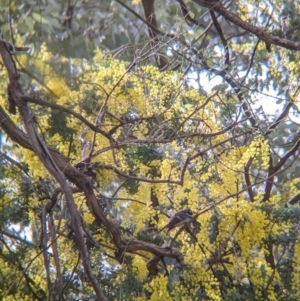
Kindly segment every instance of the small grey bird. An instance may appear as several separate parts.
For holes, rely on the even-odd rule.
[[[193,216],[193,214],[191,210],[187,208],[179,211],[170,218],[168,223],[162,228],[161,228],[155,236],[155,237],[161,232],[166,229],[167,229],[167,233],[168,232],[176,227],[181,226],[189,222],[190,220]]]

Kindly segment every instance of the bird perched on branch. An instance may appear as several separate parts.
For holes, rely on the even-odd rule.
[[[170,218],[168,223],[162,228],[161,228],[155,236],[155,237],[161,232],[166,229],[167,229],[167,233],[168,232],[176,227],[185,225],[186,224],[190,221],[193,216],[193,214],[191,210],[187,208],[179,211]]]

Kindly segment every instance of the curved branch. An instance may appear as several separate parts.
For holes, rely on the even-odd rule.
[[[273,186],[274,180],[275,175],[280,172],[281,169],[287,161],[291,156],[296,156],[296,153],[297,151],[300,147],[300,138],[295,144],[292,149],[285,154],[279,161],[276,166],[273,167],[273,166],[271,163],[270,166],[268,174],[268,181],[266,181],[266,185],[265,192],[263,200],[264,201],[268,200],[270,198],[271,192]],[[295,203],[292,198],[291,202]],[[271,156],[270,159],[271,160],[272,160]]]
[[[250,32],[268,44],[272,44],[280,46],[287,49],[294,50],[300,50],[300,44],[287,39],[277,37],[267,34],[261,27],[255,26],[244,21],[237,15],[229,11],[223,6],[222,7],[221,1],[218,3],[202,0],[194,0],[192,1],[200,5],[208,8],[217,12],[229,21],[246,30]]]
[[[295,144],[291,150],[289,151],[281,158],[276,166],[274,166],[273,171],[273,173],[277,173],[283,166],[286,162],[291,156],[295,156],[295,155],[297,151],[300,147],[300,138]]]
[[[81,121],[91,129],[96,132],[99,133],[105,137],[110,140],[114,140],[113,139],[109,134],[102,130],[97,126],[96,126],[91,123],[80,114],[74,111],[73,110],[57,104],[48,102],[37,98],[33,98],[28,96],[22,96],[21,99],[26,102],[29,102],[52,108],[53,109],[66,113],[67,113],[77,118]]]

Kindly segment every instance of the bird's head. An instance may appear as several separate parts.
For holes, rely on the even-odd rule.
[[[193,216],[193,211],[192,213],[191,209],[187,208],[185,209],[184,209],[178,212],[181,212],[191,216]]]

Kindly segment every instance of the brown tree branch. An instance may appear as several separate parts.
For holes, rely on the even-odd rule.
[[[225,38],[221,27],[216,16],[215,15],[214,11],[211,10],[210,13],[213,23],[219,35],[225,49],[225,63],[227,67],[230,65],[230,61],[228,45],[227,40]]]
[[[22,100],[33,103],[38,104],[45,107],[49,107],[56,110],[66,113],[67,113],[75,117],[81,121],[91,129],[97,133],[99,133],[111,141],[113,138],[107,133],[99,128],[99,126],[96,126],[83,117],[82,115],[78,113],[73,110],[57,104],[48,102],[40,99],[27,96],[22,96]]]
[[[267,34],[262,28],[251,24],[247,22],[242,20],[239,16],[227,10],[221,3],[221,1],[218,3],[213,3],[208,0],[192,0],[196,3],[211,10],[213,10],[217,12],[229,21],[246,30],[250,32],[262,40],[267,44],[272,44],[280,46],[287,49],[294,50],[300,50],[300,44],[287,39],[281,38]]]
[[[53,300],[62,300],[63,282],[61,271],[61,267],[60,263],[58,247],[57,246],[56,231],[54,222],[53,213],[49,214],[48,222],[48,226],[51,242],[51,247],[52,249],[55,266],[56,272],[56,278],[54,283],[54,287],[52,289]]]
[[[46,274],[47,284],[48,291],[50,292],[52,287],[52,283],[50,275],[50,263],[47,252],[47,248],[46,248],[48,240],[48,235],[46,219],[46,213],[45,208],[42,208],[42,212],[40,217],[41,229],[41,233],[40,237],[41,237],[40,247],[43,251],[44,266]]]
[[[288,202],[290,205],[293,205],[300,201],[300,193],[298,193],[298,194],[291,198]]]
[[[251,201],[252,203],[254,200],[254,196],[251,184],[251,182],[249,170],[251,165],[253,161],[253,159],[254,158],[250,157],[245,165],[244,170],[245,182],[248,188],[248,194]]]
[[[17,240],[27,245],[32,247],[36,247],[33,243],[21,237],[20,237],[12,232],[8,229],[4,230],[6,231],[0,230],[0,234],[8,237],[12,239]]]
[[[253,65],[255,54],[257,50],[258,46],[261,41],[262,40],[258,40],[252,52],[250,60],[246,73],[241,82],[243,83],[246,79],[251,69],[251,68]]]
[[[156,47],[160,42],[158,38],[159,33],[155,30],[152,30],[152,28],[158,28],[158,26],[155,12],[154,8],[154,4],[155,0],[142,0],[142,3],[144,10],[146,20],[153,26],[148,26],[148,31],[151,43],[153,48],[155,49]],[[168,65],[168,61],[165,55],[162,54],[158,52],[157,53],[156,57],[155,55],[156,61],[160,70],[164,70]]]
[[[297,156],[295,155],[297,151],[300,147],[300,138],[295,144],[291,150],[289,151],[279,160],[278,164],[274,166],[273,171],[275,173],[279,171],[291,156]]]

